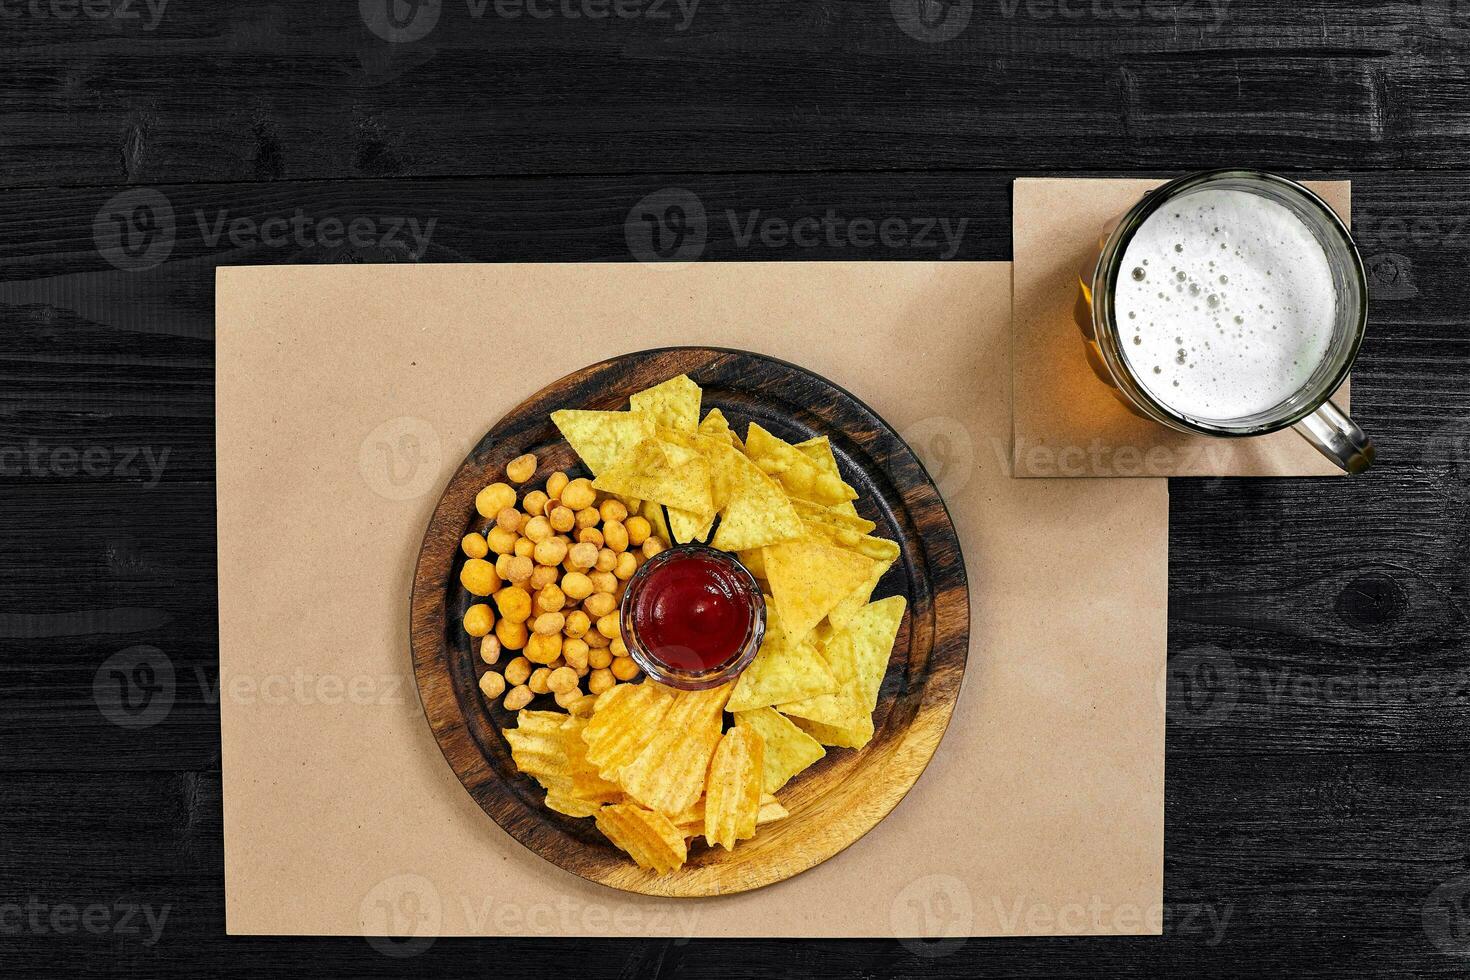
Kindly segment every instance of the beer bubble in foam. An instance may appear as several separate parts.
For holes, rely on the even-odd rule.
[[[1122,352],[1134,375],[1156,400],[1187,417],[1220,422],[1248,417],[1272,409],[1302,389],[1328,353],[1336,321],[1337,294],[1328,257],[1306,223],[1285,206],[1256,194],[1235,190],[1203,189],[1168,202],[1147,218],[1127,246],[1113,301]]]

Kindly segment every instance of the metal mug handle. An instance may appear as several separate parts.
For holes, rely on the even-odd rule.
[[[1376,452],[1372,442],[1363,429],[1330,400],[1325,402],[1313,413],[1296,424],[1294,429],[1320,452],[1350,474],[1360,473],[1372,465]]]

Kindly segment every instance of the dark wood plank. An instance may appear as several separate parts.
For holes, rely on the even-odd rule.
[[[658,2],[626,3],[639,17],[596,19],[530,15],[521,0],[420,5],[410,27],[434,25],[417,41],[391,44],[370,29],[356,4],[290,5],[253,0],[227,5],[167,4],[155,22],[141,1],[134,20],[29,13],[0,21],[16,83],[0,96],[8,137],[0,147],[0,185],[9,187],[351,177],[949,168],[956,167],[1136,166],[1205,167],[1221,160],[1272,166],[1458,166],[1467,160],[1462,138],[1470,119],[1459,57],[1470,27],[1454,3],[1401,0],[1369,5],[1320,0],[1286,6],[1264,0],[1179,4],[1111,2],[1061,5],[1054,0],[997,0],[952,6],[964,29],[948,41],[895,16],[890,3],[825,0],[799,7],[773,0],[733,4]]]
[[[1306,977],[1339,977],[1348,961],[1360,976],[1463,976],[1463,961],[1441,953],[1422,926],[1424,913],[1439,885],[1464,878],[1462,839],[1470,815],[1457,772],[1437,755],[1402,757],[1355,753],[1315,756],[1305,767],[1296,752],[1287,750],[1231,759],[1170,760],[1165,939],[975,939],[954,948],[883,942],[790,943],[527,939],[496,942],[442,938],[407,962],[384,955],[363,939],[301,940],[224,936],[218,773],[99,773],[82,784],[68,774],[23,774],[7,776],[7,803],[0,816],[8,857],[0,867],[0,905],[38,902],[48,906],[136,906],[139,931],[58,934],[45,912],[39,925],[0,932],[0,955],[9,976],[51,977],[61,965],[72,976],[167,975],[225,956],[242,973],[265,970],[291,956],[323,961],[319,973],[328,976],[379,976],[409,968],[419,975],[482,976],[488,952],[517,963],[516,975],[554,977],[574,969],[596,976],[641,976],[665,966],[673,975],[714,978],[766,976],[778,953],[796,968],[833,975],[975,976],[1049,977],[1086,968],[1148,973],[1185,969],[1208,977],[1279,971]],[[144,905],[163,925],[153,945]],[[59,840],[72,860],[59,865],[52,854]]]
[[[315,7],[247,2],[167,7],[159,24],[42,14],[0,18],[9,69],[0,90],[0,330],[0,451],[22,450],[20,470],[0,458],[0,626],[0,901],[174,903],[163,939],[0,931],[0,959],[7,976],[154,976],[183,973],[483,976],[488,963],[537,974],[763,976],[795,970],[855,976],[1043,976],[1112,973],[1461,976],[1466,962],[1435,944],[1470,921],[1433,903],[1439,886],[1465,880],[1466,532],[1470,477],[1470,344],[1463,329],[1468,102],[1463,55],[1470,19],[1450,0],[1364,4],[1236,0],[1216,30],[1196,6],[1132,20],[1041,5],[979,4],[954,40],[925,44],[900,28],[885,2],[702,6],[685,32],[653,20],[477,19],[454,3],[426,39],[392,46],[371,34],[352,3]],[[215,658],[213,498],[211,270],[235,262],[405,260],[412,246],[207,241],[221,210],[258,228],[269,218],[436,217],[428,261],[632,259],[624,221],[645,196],[656,212],[688,187],[707,213],[703,259],[937,258],[935,247],[770,246],[737,233],[752,216],[969,219],[954,258],[1009,257],[1009,176],[1019,172],[1174,172],[1228,161],[1353,177],[1357,232],[1376,276],[1373,320],[1356,377],[1355,408],[1380,444],[1380,467],[1359,481],[1177,481],[1173,484],[1165,940],[973,941],[942,957],[896,943],[441,942],[406,965],[357,940],[293,941],[223,937]],[[143,272],[118,269],[99,253],[93,224],[107,201],[129,186],[161,190],[178,219],[167,261]],[[150,728],[121,728],[102,713],[91,685],[109,656],[144,644],[175,666],[175,702]],[[156,481],[135,463],[144,448],[169,453]],[[1230,918],[1213,945],[1209,916]]]

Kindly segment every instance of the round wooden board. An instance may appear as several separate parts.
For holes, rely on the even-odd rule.
[[[922,773],[944,734],[960,689],[968,650],[969,606],[965,569],[955,531],[937,490],[914,453],[882,419],[846,391],[795,365],[751,353],[711,348],[671,348],[624,355],[583,369],[543,389],[502,419],[476,446],[451,480],[430,521],[418,560],[411,602],[411,645],[415,674],[428,721],[452,770],[487,814],[528,849],[566,870],[611,887],[650,895],[688,897],[736,893],[781,881],[819,864],[858,840],[892,810]],[[681,373],[688,374],[704,391],[703,411],[718,406],[740,434],[752,420],[790,442],[828,435],[845,479],[859,491],[858,511],[879,525],[874,534],[898,541],[903,552],[873,596],[906,595],[908,605],[874,714],[875,738],[861,751],[829,747],[825,758],[793,779],[777,794],[791,816],[765,826],[730,852],[691,841],[689,862],[675,874],[659,875],[642,869],[600,835],[591,819],[572,819],[544,808],[540,787],[514,769],[501,728],[514,725],[514,714],[486,704],[476,685],[485,667],[460,622],[471,599],[458,582],[463,534],[485,526],[473,505],[481,487],[502,478],[506,462],[528,451],[536,454],[541,468],[528,486],[540,486],[555,468],[586,475],[549,418],[560,408],[626,410],[629,395]],[[547,696],[531,707],[556,707]]]

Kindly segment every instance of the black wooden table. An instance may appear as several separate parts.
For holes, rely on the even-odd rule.
[[[1470,971],[1470,797],[1467,793],[1470,399],[1465,296],[1470,293],[1470,6],[1457,0],[994,0],[391,0],[334,3],[3,0],[0,4],[0,554],[0,975],[11,977],[212,975],[639,976],[1041,976],[1124,972],[1200,976],[1464,975]],[[1164,938],[971,941],[963,944],[440,940],[410,960],[386,956],[365,941],[225,937],[223,907],[215,565],[213,417],[213,274],[218,265],[365,261],[1009,259],[1011,178],[1025,174],[1167,175],[1229,163],[1354,181],[1354,227],[1375,278],[1371,330],[1355,375],[1354,410],[1379,442],[1379,467],[1348,480],[1181,480],[1173,481]],[[175,666],[172,708],[151,727],[129,727],[104,667],[157,649]],[[781,237],[758,229],[831,213],[848,232],[891,217],[963,231],[955,235]]]

